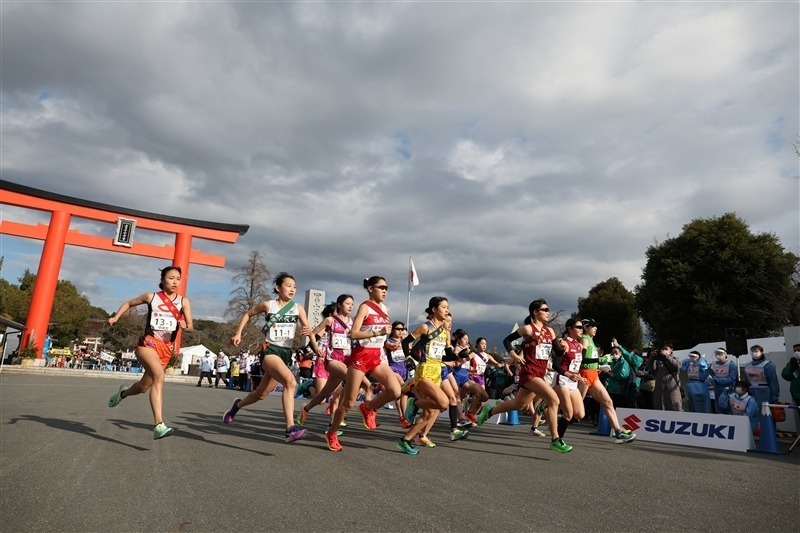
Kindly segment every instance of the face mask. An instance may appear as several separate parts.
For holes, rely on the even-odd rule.
[[[727,359],[727,357],[723,355],[717,355],[717,361],[721,363],[725,362]]]
[[[616,360],[620,359],[621,355],[622,354],[612,354],[613,359]]]
[[[737,393],[740,397],[741,396],[744,394],[744,389],[740,387],[736,387],[735,389],[736,395]]]
[[[691,364],[697,364],[699,358],[695,357],[690,357],[689,360]]]
[[[800,351],[795,351],[794,353],[794,357],[798,358],[799,360],[800,358]]]
[[[754,360],[759,360],[763,359],[763,353],[759,352],[751,352],[751,358]]]

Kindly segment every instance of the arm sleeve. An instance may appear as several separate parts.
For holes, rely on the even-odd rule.
[[[507,352],[511,352],[513,349],[512,343],[516,340],[522,338],[518,331],[514,331],[514,332],[510,334],[503,340],[503,344]]]
[[[401,345],[404,353],[406,357],[410,356],[410,352],[412,344],[414,343],[415,339],[411,333],[402,340]]]

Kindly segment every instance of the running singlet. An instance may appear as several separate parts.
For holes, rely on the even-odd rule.
[[[266,335],[266,341],[272,345],[287,348],[291,348],[294,341],[299,316],[298,311],[298,305],[295,303],[288,311],[281,316],[277,318],[276,322],[271,326]],[[277,313],[281,309],[276,300],[269,300],[269,309],[267,315],[267,321],[269,321],[273,314]]]
[[[158,293],[154,293],[147,305],[148,309],[147,319],[145,327],[144,335],[153,337],[162,341],[170,343],[175,341],[179,327],[178,321],[169,308],[163,301]],[[182,297],[178,295],[172,302],[178,310],[182,312]]]
[[[568,345],[568,349],[561,359],[561,368],[557,369],[558,375],[558,385],[567,388],[573,389],[577,388],[577,382],[570,379],[562,374],[565,372],[578,373],[580,369],[582,360],[582,346],[579,341],[568,337],[565,339]]]
[[[584,334],[581,338],[588,341],[588,345],[582,362],[581,367],[585,369],[597,370],[599,366],[599,359],[597,356],[596,347],[592,337]]]
[[[352,319],[347,316],[347,323],[348,328],[346,329],[339,319],[332,317],[328,338],[328,359],[343,360],[351,355],[351,340],[347,330],[352,327]]]
[[[473,373],[478,375],[482,375],[486,372],[488,358],[481,353],[476,352],[475,357],[471,359],[473,367]]]
[[[385,315],[378,314],[370,305],[367,305],[367,314],[364,319],[362,324],[361,331],[366,332],[380,331],[385,329],[385,325],[390,324],[388,317],[385,317],[386,313],[386,308],[381,302],[380,307]],[[362,347],[367,348],[382,348],[386,339],[386,333],[378,336],[357,340],[358,344]]]
[[[387,347],[386,351],[390,362],[397,363],[405,361],[405,355],[403,351],[401,343],[399,341],[396,343],[389,343],[394,348],[390,349]]]
[[[425,361],[433,360],[441,363],[445,352],[447,337],[447,332],[443,327],[436,337],[430,339],[425,345]],[[437,328],[433,326],[432,322],[428,321],[427,323],[429,332],[435,331]]]
[[[531,373],[539,377],[543,377],[546,373],[551,350],[554,339],[553,335],[547,326],[543,326],[541,330],[537,330],[535,326],[531,325],[533,333],[530,339],[523,343],[523,353],[525,360],[525,369],[531,371]]]

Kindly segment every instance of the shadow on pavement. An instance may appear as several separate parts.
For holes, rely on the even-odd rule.
[[[20,421],[29,421],[36,422],[55,429],[68,431],[88,436],[95,439],[129,447],[139,451],[151,451],[147,448],[143,448],[98,434],[96,430],[82,423],[73,421],[53,418],[47,418],[31,415],[21,415],[23,416],[12,418],[8,424],[14,424]]]

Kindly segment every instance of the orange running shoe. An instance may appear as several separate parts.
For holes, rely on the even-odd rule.
[[[339,442],[338,437],[335,431],[333,432],[326,432],[325,434],[327,445],[329,450],[337,452],[342,450],[342,446]]]
[[[363,418],[364,425],[366,429],[373,430],[377,428],[376,421],[376,412],[367,408],[365,403],[361,403],[359,406],[359,410]]]
[[[405,429],[409,429],[414,424],[411,424],[408,420],[401,416],[399,420],[402,428]]]

